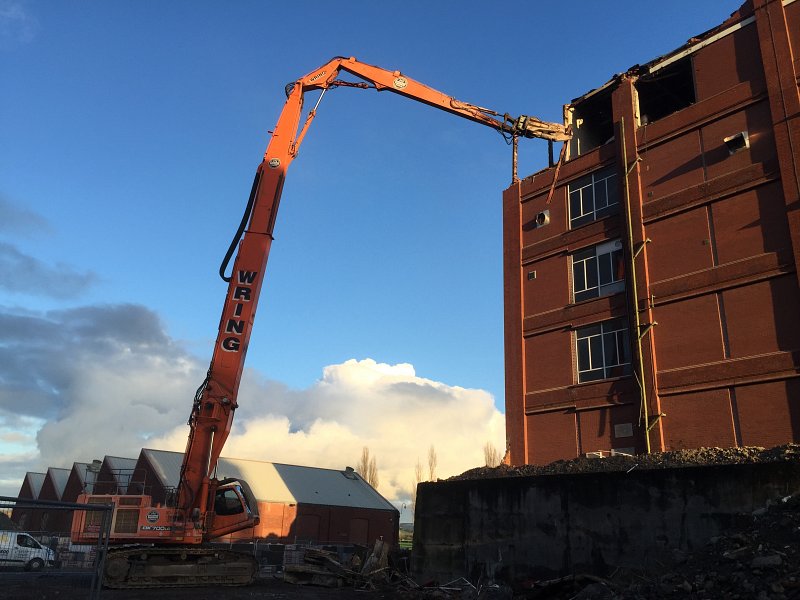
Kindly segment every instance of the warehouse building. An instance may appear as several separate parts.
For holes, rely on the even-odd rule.
[[[257,527],[232,534],[233,539],[263,539],[278,543],[295,543],[301,541],[319,543],[353,543],[366,545],[380,538],[394,544],[398,538],[399,511],[351,469],[339,470],[221,457],[216,470],[218,479],[233,478],[246,480],[257,500],[260,522]],[[135,466],[132,490],[141,490],[152,497],[155,503],[167,502],[178,485],[183,453],[148,449],[143,449]]]
[[[62,501],[66,484],[70,474],[70,470],[66,469],[50,467],[48,469],[38,497],[39,500]]]
[[[565,106],[565,119],[575,133],[561,161],[514,184],[503,193],[507,433],[511,463],[543,463],[558,459],[709,446],[775,445],[800,440],[800,291],[797,284],[800,253],[800,92],[800,0],[749,0],[725,22],[666,55],[617,76]]]
[[[22,483],[17,497],[22,500],[38,500],[46,475],[45,473],[31,472],[27,472]],[[23,529],[29,527],[36,520],[37,526],[40,521],[40,516],[35,509],[27,507],[15,507],[12,512],[11,519]]]
[[[246,480],[257,500],[260,522],[258,526],[227,536],[219,541],[250,540],[258,539],[274,543],[371,544],[378,538],[396,546],[399,535],[399,511],[352,469],[338,470],[220,457],[216,471],[218,479],[233,478]],[[28,473],[19,494],[20,498],[39,499],[49,477],[58,483],[63,495],[55,499],[74,502],[83,490],[99,494],[144,494],[151,497],[153,505],[168,505],[174,501],[184,453],[149,449],[143,449],[137,459],[106,456],[102,462],[74,463],[72,470],[48,468],[48,474]],[[66,513],[50,516],[44,509],[15,509],[12,519],[22,527],[21,517],[29,530],[69,533],[72,517]]]
[[[49,467],[47,472],[37,499],[45,501],[58,502],[63,500],[64,493],[67,482],[70,475],[70,469]],[[34,519],[38,530],[46,531],[50,529],[59,529],[66,524],[68,526],[64,519],[65,515],[63,511],[58,513],[51,513],[48,511],[38,511],[38,519]]]

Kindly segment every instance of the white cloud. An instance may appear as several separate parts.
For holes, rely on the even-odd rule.
[[[36,433],[47,422],[43,419],[25,416],[20,416],[19,418],[11,419],[4,417],[0,417],[0,461],[15,456],[30,456],[37,454]]]
[[[376,458],[380,481],[379,490],[385,497],[400,502],[410,499],[415,466],[418,459],[427,470],[427,452],[433,444],[438,460],[437,477],[447,477],[484,463],[483,446],[488,441],[501,450],[505,447],[504,416],[495,408],[492,396],[488,392],[457,387],[417,376],[411,364],[390,365],[378,363],[371,359],[353,360],[325,367],[322,378],[307,390],[274,396],[281,391],[249,374],[243,384],[239,402],[243,412],[247,406],[247,416],[240,415],[223,453],[227,456],[341,469],[345,466],[355,466],[365,445]],[[153,443],[165,449],[184,450],[186,439],[186,428],[177,428]],[[298,428],[297,423],[306,420],[309,413],[317,417]]]
[[[187,422],[194,394],[206,371],[206,364],[189,354],[166,334],[156,314],[135,304],[57,310],[43,315],[0,311],[0,421],[0,448],[8,449],[4,472],[17,471],[20,483],[26,471],[44,471],[48,467],[70,467],[74,461],[90,461],[108,455],[136,458],[143,447],[184,451],[188,433]],[[446,477],[482,464],[484,443],[491,442],[501,451],[504,446],[504,419],[488,392],[450,385],[418,376],[411,364],[387,365],[366,358],[323,367],[320,379],[307,389],[293,390],[250,369],[245,370],[233,431],[223,452],[225,456],[341,469],[356,465],[365,445],[376,458],[380,480],[379,491],[390,500],[408,502],[417,460],[426,466],[428,448],[433,444],[438,456],[437,476]],[[16,495],[20,486],[0,480],[0,495]]]
[[[176,424],[186,422],[195,389],[207,370],[166,335],[157,316],[142,306],[117,305],[78,308],[41,314],[0,308],[0,442],[4,479],[0,483],[0,495],[16,495],[27,470],[41,472],[50,467],[70,467],[74,461],[87,461],[109,455],[136,457],[153,435],[161,435]]]
[[[137,458],[142,447],[149,445],[151,436],[158,435],[178,423],[186,423],[191,407],[192,389],[202,378],[202,371],[197,364],[182,357],[169,361],[165,359],[122,350],[119,355],[109,357],[104,361],[82,365],[79,390],[75,390],[72,402],[59,418],[48,422],[37,434],[42,461],[48,466],[69,467],[73,462],[102,459],[105,454]]]

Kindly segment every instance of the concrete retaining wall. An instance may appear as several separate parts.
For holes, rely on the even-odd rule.
[[[677,551],[691,551],[739,522],[752,520],[752,512],[779,498],[800,490],[800,463],[724,465],[659,470],[528,477],[441,482],[420,484],[417,495],[412,566],[417,581],[436,580],[443,583],[465,575],[475,580],[483,574],[507,581],[558,576],[570,573],[604,573],[616,566],[643,568],[669,563]]]

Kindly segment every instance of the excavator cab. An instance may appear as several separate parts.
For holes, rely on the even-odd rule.
[[[214,511],[217,516],[230,516],[237,515],[249,510],[246,502],[241,493],[240,489],[238,488],[230,488],[222,489],[217,491],[214,506]]]
[[[213,515],[210,514],[206,524],[207,530],[207,538],[211,539],[229,533],[256,526],[259,522],[258,503],[249,486],[244,480],[227,479],[219,482],[214,493],[213,510]]]

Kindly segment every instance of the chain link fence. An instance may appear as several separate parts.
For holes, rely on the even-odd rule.
[[[32,500],[0,496],[0,587],[8,591],[45,584],[49,587],[58,587],[76,598],[83,597],[89,600],[100,600],[103,567],[111,525],[111,504],[83,504],[38,500]],[[99,534],[97,543],[88,545],[74,545],[69,537],[73,514],[75,510],[90,511]]]

